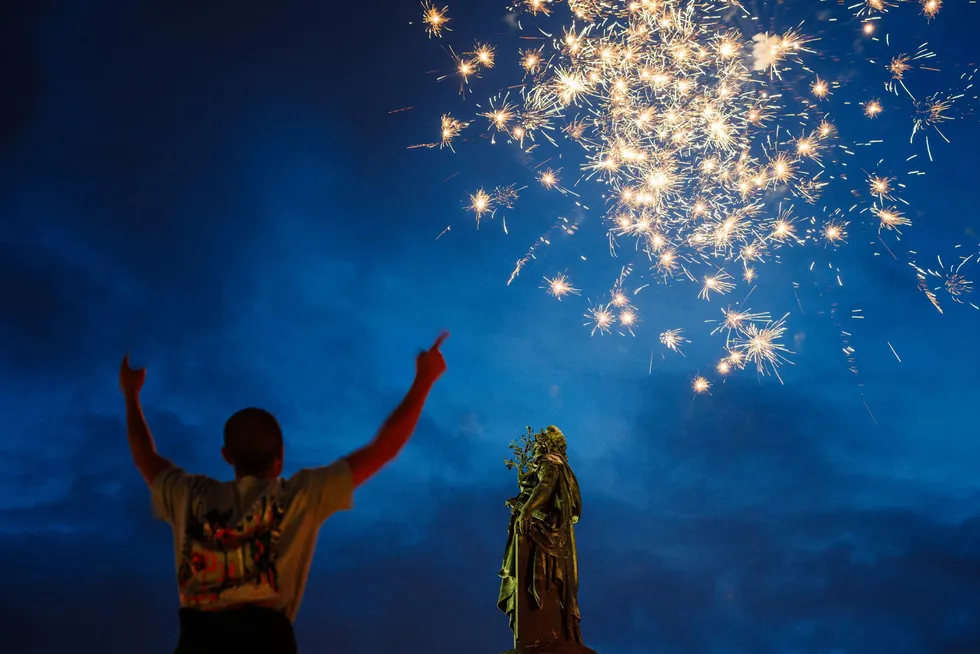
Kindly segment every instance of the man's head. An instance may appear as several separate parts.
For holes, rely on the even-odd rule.
[[[235,468],[236,476],[277,477],[281,474],[284,450],[282,432],[277,420],[270,412],[256,408],[247,408],[237,412],[229,418],[224,427],[224,446],[221,451],[225,460]]]

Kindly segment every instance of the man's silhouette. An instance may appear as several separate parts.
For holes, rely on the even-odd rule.
[[[328,466],[301,470],[286,480],[281,478],[284,450],[281,428],[273,415],[261,409],[247,408],[236,413],[225,423],[223,457],[234,469],[235,481],[224,482],[183,471],[158,453],[138,400],[145,377],[145,369],[131,369],[128,354],[122,361],[119,382],[126,402],[128,438],[135,464],[150,487],[155,513],[173,527],[177,579],[180,595],[180,640],[175,654],[251,653],[286,654],[297,652],[292,623],[299,607],[320,526],[334,512],[351,508],[353,490],[396,457],[413,433],[430,390],[447,368],[439,348],[448,334],[442,335],[416,359],[416,377],[404,400],[387,419],[372,442]]]

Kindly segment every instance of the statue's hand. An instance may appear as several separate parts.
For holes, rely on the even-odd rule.
[[[530,533],[532,521],[532,516],[526,511],[522,510],[518,516],[515,526],[516,533],[523,536],[527,535]]]

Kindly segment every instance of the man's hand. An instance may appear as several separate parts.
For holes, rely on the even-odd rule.
[[[430,386],[436,382],[447,369],[446,363],[439,348],[442,344],[449,336],[449,332],[443,332],[436,340],[432,347],[428,350],[420,353],[417,358],[416,365],[416,381]]]
[[[446,363],[439,349],[441,345],[449,336],[448,332],[443,332],[430,349],[419,354],[416,360],[416,375],[415,380],[402,402],[387,419],[372,442],[345,457],[350,467],[355,488],[379,471],[382,467],[395,458],[410,438],[416,427],[426,399],[434,384],[446,370]]]
[[[139,395],[145,379],[146,372],[144,368],[134,369],[130,367],[128,353],[122,360],[119,375],[119,385],[125,399],[126,409],[127,435],[134,462],[148,485],[152,485],[159,474],[173,465],[158,453],[140,404]]]
[[[135,369],[130,368],[129,356],[128,352],[123,358],[119,374],[119,382],[121,390],[125,398],[134,398],[138,396],[145,380],[146,372],[145,368]]]

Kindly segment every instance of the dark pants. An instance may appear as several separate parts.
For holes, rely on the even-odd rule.
[[[180,609],[180,638],[175,654],[297,654],[297,647],[291,621],[281,612],[269,608],[246,606],[230,610],[206,612],[186,608]]]

